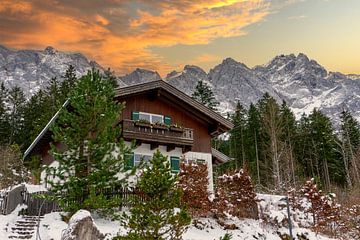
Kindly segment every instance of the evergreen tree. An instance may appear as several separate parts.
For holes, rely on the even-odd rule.
[[[234,128],[229,132],[231,133],[230,138],[230,156],[234,158],[236,162],[236,165],[237,169],[243,168],[247,168],[248,164],[246,160],[245,146],[245,142],[246,120],[246,115],[247,113],[245,108],[238,102],[236,107],[235,112],[231,117],[231,119],[234,125]]]
[[[260,114],[258,110],[254,104],[250,104],[248,112],[245,142],[246,148],[246,155],[248,159],[249,163],[249,171],[253,179],[256,179],[257,184],[261,184],[260,168],[259,151],[259,143],[261,143],[260,132],[260,125],[261,127],[260,118]]]
[[[115,75],[115,72],[113,71],[109,68],[108,69],[104,71],[103,78],[111,83],[114,88],[118,87],[118,84],[117,79]]]
[[[24,123],[24,112],[26,100],[23,92],[20,87],[14,87],[9,90],[7,99],[7,103],[9,107],[8,120],[10,129],[9,139],[8,137],[8,142],[11,146],[11,144],[16,143],[21,144],[22,137],[21,134],[23,129]]]
[[[62,76],[63,81],[61,83],[59,89],[59,96],[58,102],[60,102],[62,104],[67,99],[68,95],[72,90],[75,86],[77,78],[76,74],[76,70],[74,66],[73,65],[69,65],[64,75],[65,76]]]
[[[309,133],[311,137],[312,149],[308,150],[313,152],[313,158],[315,163],[316,171],[316,175],[321,178],[326,190],[329,190],[331,185],[331,180],[335,183],[343,184],[344,182],[343,162],[341,156],[341,151],[338,147],[336,143],[337,139],[334,133],[330,119],[323,114],[318,110],[314,109],[312,113],[309,115],[310,131]]]
[[[313,141],[311,133],[311,128],[310,121],[309,117],[303,114],[298,123],[298,125],[295,142],[294,149],[295,158],[298,159],[299,169],[298,173],[298,177],[304,180],[310,178],[315,178],[318,180],[314,155],[315,155],[313,147]]]
[[[200,80],[196,85],[194,93],[192,94],[192,98],[203,104],[209,108],[213,110],[216,110],[218,105],[219,105],[219,102],[217,102],[213,93],[210,86],[207,85],[207,84]]]
[[[119,203],[114,197],[110,196],[105,197],[102,193],[103,190],[123,184],[125,180],[118,177],[119,173],[124,172],[124,165],[123,154],[129,151],[125,146],[123,140],[119,140],[120,132],[120,128],[118,127],[119,115],[123,109],[123,105],[114,101],[114,90],[110,83],[102,80],[99,72],[93,71],[79,79],[71,94],[69,101],[71,107],[63,108],[60,113],[55,125],[52,126],[53,137],[54,141],[65,145],[67,150],[65,152],[58,149],[53,145],[51,151],[52,155],[59,164],[58,168],[50,166],[47,169],[47,176],[51,191],[54,193],[52,198],[58,201],[63,209],[71,214],[80,209],[99,209],[111,211],[112,207],[117,207]]]
[[[121,237],[117,239],[140,239],[155,240],[170,239],[174,240],[178,239],[182,239],[182,235],[190,221],[191,220],[186,210],[181,207],[181,199],[182,191],[176,186],[177,176],[172,175],[169,160],[158,151],[157,151],[146,167],[137,183],[137,188],[146,200],[144,202],[137,198],[135,199],[132,207],[130,210],[131,216],[126,216],[127,220],[127,228],[129,228],[129,232],[127,237]]]
[[[10,128],[8,120],[8,108],[6,103],[8,92],[8,91],[5,86],[4,83],[1,83],[0,88],[0,133],[1,137],[0,140],[0,144],[4,144],[9,142],[8,141],[10,133]]]

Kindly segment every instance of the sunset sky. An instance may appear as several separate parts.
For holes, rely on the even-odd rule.
[[[181,70],[184,65],[189,64],[198,65],[207,71],[227,57],[231,57],[250,66],[264,64],[276,55],[302,52],[332,71],[360,74],[360,0],[203,0],[45,0],[19,1],[15,0],[0,0],[0,45],[16,49],[42,49],[50,45],[61,51],[81,52],[105,67],[111,67],[118,74],[128,73],[138,67],[157,71],[163,76],[171,70]]]

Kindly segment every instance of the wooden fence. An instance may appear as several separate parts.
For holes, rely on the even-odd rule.
[[[1,198],[3,199],[0,202],[0,214],[6,215],[10,213],[15,210],[15,209],[18,205],[23,203],[23,196],[25,191],[25,187],[24,185],[20,185],[9,191],[6,191]]]
[[[15,209],[18,204],[24,204],[28,206],[25,212],[26,215],[43,215],[51,212],[62,211],[58,203],[53,201],[47,200],[39,196],[51,194],[51,192],[41,191],[43,192],[36,192],[32,193],[26,192],[26,188],[24,186],[20,186],[8,192],[3,196],[2,201],[0,199],[0,213],[5,215],[11,213]],[[131,189],[124,187],[118,187],[114,188],[110,188],[97,190],[96,195],[102,194],[104,197],[111,198],[109,197],[118,199],[120,203],[119,208],[120,209],[123,207],[131,207],[132,203],[136,200],[141,201],[145,201],[146,198],[144,194],[135,189]],[[78,202],[82,202],[84,199],[76,199],[72,201]],[[64,198],[66,198],[66,194],[64,194]],[[84,192],[83,196],[87,195]]]

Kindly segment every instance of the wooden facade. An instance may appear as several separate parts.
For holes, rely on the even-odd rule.
[[[171,117],[172,124],[176,124],[182,126],[184,129],[184,133],[188,132],[192,132],[192,134],[187,134],[192,137],[185,138],[183,133],[179,134],[173,133],[174,136],[168,138],[168,140],[163,138],[163,134],[157,134],[158,130],[154,130],[154,133],[147,136],[153,140],[145,138],[139,133],[135,133],[129,138],[143,140],[146,142],[155,142],[157,141],[161,144],[173,144],[177,146],[191,146],[191,151],[200,152],[211,153],[211,137],[209,133],[209,125],[205,122],[197,118],[186,109],[182,108],[175,102],[171,102],[165,96],[159,95],[155,95],[155,97],[150,93],[133,96],[128,96],[124,98],[119,98],[119,101],[124,102],[126,106],[122,113],[122,119],[126,122],[131,121],[133,111],[144,112],[167,116]],[[124,124],[123,127],[123,131],[128,130],[128,125]],[[130,135],[124,135],[126,139]],[[171,133],[169,130],[169,136]]]

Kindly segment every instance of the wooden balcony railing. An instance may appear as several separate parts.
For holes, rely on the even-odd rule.
[[[144,124],[140,124],[135,121],[124,119],[122,127],[123,137],[126,139],[133,139],[140,140],[146,142],[155,143],[170,144],[182,146],[192,146],[194,141],[193,136],[193,129],[186,128],[182,128],[182,131],[170,128],[161,128],[161,126],[152,126]]]

